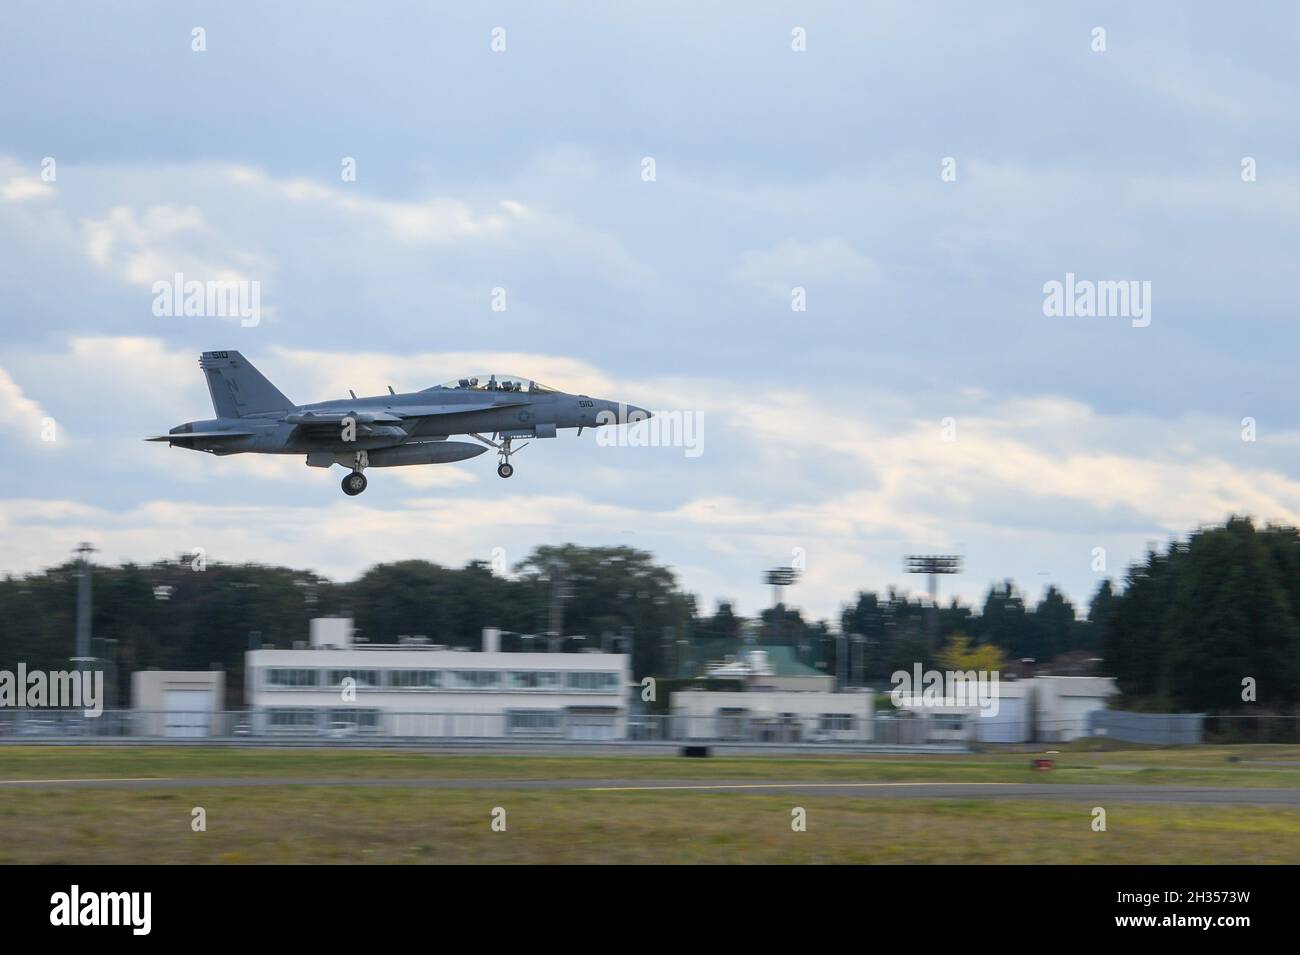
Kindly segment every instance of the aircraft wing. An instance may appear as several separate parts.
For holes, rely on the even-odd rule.
[[[386,412],[354,411],[342,411],[338,412],[303,412],[286,415],[283,421],[297,425],[340,425],[347,419],[359,424],[378,424],[400,423],[403,418]]]
[[[306,436],[319,435],[323,431],[334,431],[350,420],[356,427],[358,434],[368,437],[391,438],[396,442],[407,438],[413,431],[417,420],[438,416],[525,405],[530,402],[522,400],[487,401],[468,403],[435,403],[402,406],[384,411],[356,410],[294,412],[285,416],[284,421],[294,425],[297,432]]]
[[[449,414],[465,413],[525,405],[530,403],[526,400],[499,400],[468,403],[434,403],[401,406],[384,411],[316,411],[298,412],[287,415],[283,420],[296,425],[340,425],[346,419],[351,419],[358,424],[400,424],[405,420]]]

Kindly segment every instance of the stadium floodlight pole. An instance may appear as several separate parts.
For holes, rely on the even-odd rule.
[[[846,648],[848,638],[841,628],[836,635],[836,652],[837,692],[843,692],[847,684],[848,674],[848,664]]]
[[[928,649],[933,651],[937,645],[938,631],[938,576],[945,574],[956,574],[961,572],[962,557],[956,555],[910,555],[905,557],[905,573],[924,574],[928,576],[928,587],[930,602],[930,623],[928,637]]]
[[[89,555],[97,551],[90,542],[81,542],[74,551],[78,556],[78,577],[76,639],[76,655],[73,659],[77,664],[78,673],[83,670],[90,659],[91,645],[91,568]]]
[[[549,570],[551,589],[549,615],[549,652],[562,652],[562,638],[564,607],[564,601],[572,596],[572,589],[568,579],[569,565],[563,557],[556,557],[550,565]]]
[[[786,566],[774,568],[766,572],[764,578],[766,583],[773,587],[774,600],[773,621],[773,643],[776,643],[780,635],[783,612],[783,588],[792,585],[798,577],[798,573],[794,568]]]

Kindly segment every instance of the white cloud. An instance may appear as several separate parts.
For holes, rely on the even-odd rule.
[[[330,528],[330,560],[349,573],[372,557],[426,554],[457,562],[499,543],[628,541],[652,549],[704,594],[766,601],[760,571],[802,545],[810,568],[791,598],[825,613],[857,587],[894,583],[906,548],[932,546],[966,552],[970,571],[951,585],[973,592],[1008,574],[1028,583],[1048,569],[1079,596],[1094,584],[1087,555],[1106,545],[1115,570],[1145,542],[1239,510],[1292,520],[1300,462],[1292,400],[1294,220],[1300,211],[1290,10],[1267,36],[1228,9],[1188,19],[1165,1],[1114,24],[1105,56],[1089,53],[1087,26],[1056,6],[997,15],[987,43],[969,43],[991,14],[958,10],[938,21],[907,5],[812,14],[807,57],[787,51],[788,27],[683,6],[683,17],[618,10],[592,31],[580,14],[518,11],[510,58],[491,57],[482,44],[441,43],[437,68],[464,81],[427,124],[429,38],[479,29],[471,12],[397,35],[380,19],[325,12],[324,44],[295,44],[295,15],[270,11],[231,69],[208,69],[165,37],[97,12],[64,24],[60,48],[16,43],[0,70],[43,77],[36,94],[58,107],[13,112],[10,140],[60,151],[58,185],[38,182],[39,155],[0,159],[0,268],[7,290],[0,424],[7,436],[47,410],[75,437],[60,455],[25,454],[6,493],[52,503],[6,540],[5,561],[65,557],[64,525],[145,559],[167,551],[167,518],[219,536],[229,553],[304,562]],[[195,354],[236,346],[297,401],[419,387],[482,370],[526,375],[563,389],[704,413],[705,455],[691,460],[672,448],[597,448],[587,436],[530,447],[510,482],[493,477],[491,454],[457,466],[375,472],[363,498],[343,500],[334,475],[290,458],[215,458],[140,442],[141,436],[211,412]],[[1158,306],[1150,330],[1043,320],[1040,288],[1069,269],[1085,277],[1153,279]],[[181,270],[191,279],[260,278],[265,321],[257,330],[152,317],[148,284]],[[205,136],[150,138],[199,99],[230,104],[245,135],[217,145]],[[133,65],[157,44],[187,57],[187,82],[161,85]],[[527,41],[560,25],[572,69],[548,70],[543,47]],[[18,5],[15,36],[47,34],[44,7]],[[380,41],[388,54],[381,70],[353,71],[356,50]],[[882,97],[854,95],[901,71],[914,78]],[[359,181],[340,182],[336,156],[357,154]],[[791,321],[790,287],[808,288],[809,312]],[[700,89],[733,91],[722,118]],[[1242,416],[1259,418],[1258,442],[1238,439]],[[489,290],[508,288],[508,312],[489,311]],[[641,156],[657,158],[658,182],[640,181]],[[1258,159],[1258,181],[1240,181],[1241,156]],[[942,442],[938,421],[956,417],[958,441]],[[957,158],[957,182],[939,180],[943,156]],[[125,125],[105,107],[124,102],[137,114]]]
[[[84,218],[81,223],[86,255],[102,270],[131,285],[150,288],[150,295],[141,297],[140,314],[152,314],[154,284],[160,281],[175,285],[175,276],[181,275],[184,282],[264,282],[273,275],[271,263],[263,257],[244,251],[209,225],[201,209],[193,205],[160,204],[147,207],[141,213],[126,205],[114,206],[104,218]],[[259,307],[258,320],[275,318],[278,310],[272,305]],[[231,315],[230,322],[239,321],[241,316]]]
[[[0,184],[0,199],[11,202],[22,202],[53,197],[57,192],[54,186],[36,177],[14,177]]]
[[[30,445],[58,448],[64,436],[60,434],[55,421],[55,441],[43,441],[42,432],[49,420],[49,415],[37,402],[28,397],[6,369],[0,366],[0,429]]]
[[[916,397],[793,383],[778,391],[748,394],[719,379],[618,377],[577,359],[524,353],[431,352],[399,355],[276,348],[254,358],[268,377],[305,402],[357,391],[380,394],[390,380],[401,390],[423,387],[446,375],[487,370],[533,373],[555,385],[609,397],[669,396],[707,420],[705,455],[690,460],[673,448],[598,447],[586,439],[536,443],[510,482],[499,481],[479,459],[459,465],[373,470],[365,497],[343,500],[336,486],[341,471],[306,468],[299,456],[210,456],[138,443],[145,413],[156,428],[182,418],[186,393],[207,401],[192,353],[149,338],[76,338],[64,353],[17,355],[23,370],[116,396],[128,427],[120,440],[100,432],[85,448],[97,464],[165,475],[155,494],[118,511],[55,496],[37,508],[27,500],[9,507],[5,521],[16,544],[9,569],[29,569],[62,554],[67,537],[91,536],[111,554],[143,561],[201,544],[220,559],[298,562],[329,551],[317,568],[347,578],[373,562],[418,554],[456,566],[504,545],[520,556],[534,545],[562,540],[647,547],[681,571],[685,584],[705,597],[736,596],[750,609],[766,598],[758,574],[799,547],[808,555],[808,569],[791,600],[826,615],[858,588],[898,582],[900,554],[925,547],[968,553],[969,573],[952,587],[976,600],[989,581],[1011,575],[1027,586],[1045,566],[1085,600],[1092,547],[1107,546],[1118,573],[1149,539],[1171,536],[1233,512],[1300,523],[1300,486],[1284,465],[1295,444],[1255,445],[1237,441],[1237,423],[1227,419],[1104,414],[1082,402],[1051,395],[999,399],[976,389],[958,389],[938,403],[956,420],[956,441],[945,441],[939,417]],[[13,408],[24,398],[2,377]],[[31,408],[4,422],[27,422]]]
[[[383,394],[390,383],[398,391],[415,391],[469,375],[488,373],[517,376],[535,380],[559,390],[602,397],[612,396],[619,386],[611,377],[584,361],[562,356],[516,352],[421,352],[397,355],[371,351],[338,352],[295,348],[273,347],[264,361],[249,353],[245,353],[273,380],[278,380],[272,368],[288,366],[288,373],[308,398],[288,392],[294,400],[305,403],[344,396],[349,388],[361,395]]]
[[[396,239],[411,243],[447,242],[502,233],[516,220],[526,214],[526,207],[520,202],[501,202],[496,209],[476,211],[466,202],[449,198],[436,198],[420,201],[400,201],[379,199],[369,195],[358,185],[330,186],[315,180],[300,178],[276,180],[259,170],[242,166],[229,169],[229,178],[242,186],[255,189],[264,197],[286,199],[292,202],[315,204],[337,212],[379,223]]]

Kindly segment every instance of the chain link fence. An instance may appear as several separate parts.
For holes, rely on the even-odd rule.
[[[96,718],[77,710],[0,708],[0,740],[166,739],[281,740],[575,741],[580,742],[615,741],[637,743],[919,746],[1015,743],[1063,743],[1085,738],[1161,746],[1207,744],[1300,744],[1300,715],[1255,715],[1153,714],[1098,709],[1078,719],[1033,721],[1017,737],[1008,737],[1003,727],[990,739],[979,717],[958,718],[952,714],[879,712],[869,719],[841,714],[764,716],[751,714],[698,715],[639,714],[601,707],[561,710],[522,709],[488,713],[435,713],[395,712],[359,707],[289,707],[252,710],[203,712],[135,710],[106,710]]]

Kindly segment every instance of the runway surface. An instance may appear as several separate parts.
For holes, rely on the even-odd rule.
[[[661,793],[668,799],[673,793],[690,792],[780,793],[884,799],[1022,799],[1082,802],[1094,805],[1110,802],[1249,805],[1300,809],[1300,789],[1037,783],[891,782],[701,780],[571,779],[469,779],[260,777],[180,778],[148,777],[0,780],[0,789],[144,789],[290,788],[295,787],[396,788],[504,791],[565,791],[608,794],[633,793]]]

